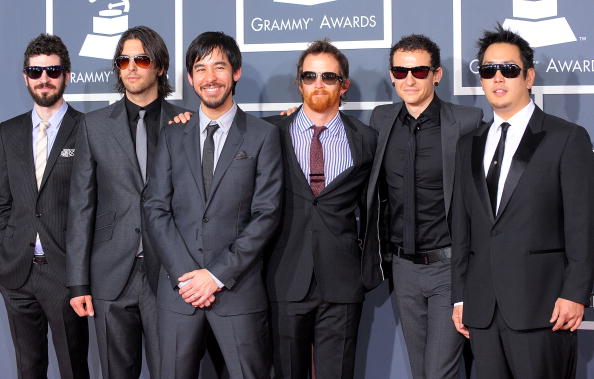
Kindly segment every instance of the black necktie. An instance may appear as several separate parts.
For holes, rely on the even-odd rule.
[[[210,193],[211,184],[212,184],[214,169],[214,141],[213,136],[216,131],[219,127],[218,123],[212,122],[206,128],[207,132],[207,136],[203,146],[202,163],[202,171],[205,194],[205,199],[207,199]]]
[[[403,237],[403,246],[406,254],[414,254],[416,251],[416,206],[415,183],[415,169],[416,147],[416,133],[420,127],[419,122],[409,118],[410,132],[408,146],[408,157],[403,180],[404,188]]]
[[[500,125],[501,129],[501,134],[500,139],[487,174],[486,180],[492,208],[493,214],[495,217],[497,214],[497,201],[498,187],[501,170],[501,167],[504,155],[506,136],[510,123],[504,122]]]

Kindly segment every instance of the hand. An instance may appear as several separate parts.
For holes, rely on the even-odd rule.
[[[453,310],[452,319],[454,324],[457,331],[463,335],[468,339],[469,337],[469,331],[467,327],[462,323],[463,311],[463,304],[459,304],[461,305],[454,306]]]
[[[582,321],[584,313],[584,305],[580,303],[575,302],[561,298],[557,298],[550,322],[555,324],[552,329],[553,331],[562,330],[569,330],[573,332],[578,329]]]
[[[168,125],[170,125],[174,123],[180,123],[184,124],[188,122],[191,118],[192,117],[192,113],[190,112],[184,112],[174,116],[173,120],[169,120],[168,123]]]
[[[212,295],[203,303],[199,303],[198,301],[192,302],[192,306],[202,308],[211,306],[214,302],[215,301],[215,297],[216,296]],[[222,291],[221,290],[219,287],[216,292]]]
[[[294,113],[298,108],[297,105],[296,107],[292,107],[286,110],[281,112],[280,115],[284,116],[288,116]]]
[[[213,295],[219,288],[209,272],[205,269],[200,269],[192,271],[181,276],[178,280],[180,282],[184,282],[189,280],[189,282],[179,289],[179,293],[186,302],[193,305],[193,306],[202,308],[211,304],[215,300]]]
[[[92,302],[92,295],[85,295],[81,296],[74,297],[70,299],[70,304],[71,306],[78,316],[82,317],[89,316],[94,317],[94,310]]]

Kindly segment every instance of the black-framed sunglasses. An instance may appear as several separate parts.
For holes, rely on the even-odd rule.
[[[343,83],[343,77],[333,72],[324,72],[319,74],[315,72],[310,71],[306,71],[301,73],[300,78],[303,84],[310,85],[314,83],[319,75],[321,78],[323,83],[327,85],[335,85],[339,82]]]
[[[148,68],[151,63],[151,59],[148,55],[144,54],[140,54],[133,57],[132,58],[137,66],[141,68]],[[123,70],[129,67],[131,57],[126,55],[119,55],[115,60],[115,65],[118,69]]]
[[[433,67],[427,66],[404,67],[402,66],[392,66],[390,69],[395,79],[401,80],[406,78],[410,70],[414,78],[421,79],[426,79],[428,76],[430,71],[434,71]]]
[[[490,79],[495,76],[497,71],[500,71],[502,75],[506,78],[515,78],[519,76],[522,71],[522,68],[516,64],[510,63],[512,64],[485,64],[479,66],[479,74],[481,78],[486,79]]]
[[[39,79],[42,75],[44,70],[49,78],[56,79],[60,77],[65,71],[65,67],[61,65],[53,65],[51,66],[28,66],[24,67],[24,73],[31,79]]]

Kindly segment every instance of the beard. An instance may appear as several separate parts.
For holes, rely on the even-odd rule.
[[[202,104],[203,104],[208,108],[212,109],[216,109],[223,105],[231,94],[233,88],[233,84],[232,86],[227,89],[227,90],[220,98],[216,99],[210,99],[204,98],[198,94]],[[214,83],[215,85],[218,83]]]
[[[64,79],[58,88],[51,84],[47,83],[38,84],[32,88],[28,83],[27,87],[29,92],[34,101],[38,106],[45,107],[50,107],[57,103],[62,97],[66,87],[66,82]],[[39,94],[34,91],[36,89],[41,89],[44,88],[55,89],[57,88],[57,92],[53,94],[46,93],[42,94]]]
[[[324,112],[336,107],[340,104],[340,91],[334,91],[330,92],[322,89],[306,93],[304,93],[304,103],[315,112]],[[315,96],[317,95],[326,95],[324,96]]]

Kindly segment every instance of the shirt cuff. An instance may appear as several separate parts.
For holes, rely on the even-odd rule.
[[[215,282],[217,284],[218,288],[223,288],[224,286],[224,284],[215,276],[209,271],[207,269],[207,271]]]
[[[457,302],[455,303],[454,303],[453,307],[454,305],[454,307],[459,305],[463,305],[463,302]]]

